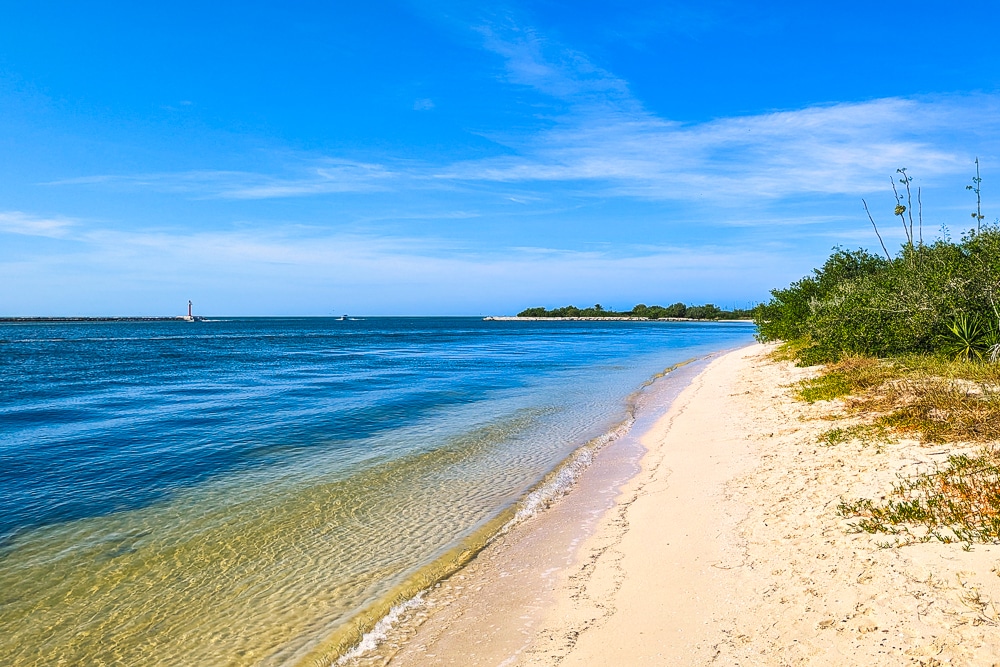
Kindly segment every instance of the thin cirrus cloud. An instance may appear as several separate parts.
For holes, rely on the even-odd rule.
[[[299,176],[283,176],[245,171],[223,170],[199,170],[128,175],[110,174],[63,179],[44,184],[56,186],[103,185],[110,187],[141,189],[173,193],[184,193],[200,198],[237,199],[264,199],[297,197],[350,192],[374,192],[388,190],[392,181],[400,176],[382,165],[342,160],[323,160],[318,164],[302,164],[297,170]]]
[[[509,19],[501,24],[488,24],[475,27],[475,31],[481,35],[483,48],[504,59],[505,73],[503,79],[509,83],[528,86],[550,97],[579,104],[586,101],[600,103],[614,102],[621,106],[631,106],[635,104],[629,91],[627,83],[606,70],[593,64],[585,54],[545,38],[532,28],[522,26]]]
[[[688,124],[659,119],[649,112],[587,107],[576,108],[558,119],[555,127],[527,137],[490,137],[514,150],[516,155],[435,165],[392,165],[328,160],[325,165],[303,164],[292,177],[246,171],[206,170],[130,175],[103,175],[54,181],[48,185],[100,185],[190,194],[199,198],[240,199],[274,199],[348,193],[383,192],[438,187],[443,183],[517,183],[524,186],[587,182],[594,194],[662,200],[685,200],[696,194],[720,201],[734,198],[769,199],[813,193],[830,194],[858,194],[884,189],[885,178],[901,165],[925,177],[967,172],[972,158],[965,147],[975,145],[981,155],[995,155],[1000,128],[1000,99],[990,94],[920,99],[889,98],[857,103],[846,103]],[[955,128],[973,128],[960,134]]]
[[[491,300],[503,312],[531,302],[571,300],[613,289],[625,290],[637,281],[652,280],[670,285],[675,298],[691,298],[707,280],[735,280],[746,268],[762,269],[774,260],[770,253],[714,248],[692,249],[666,246],[584,251],[528,247],[492,251],[456,246],[447,240],[418,237],[376,237],[291,228],[221,232],[82,230],[72,239],[81,243],[78,251],[26,263],[0,264],[0,278],[18,283],[43,283],[55,274],[77,278],[64,283],[52,307],[78,315],[84,295],[97,291],[140,299],[145,312],[172,312],[178,292],[195,294],[199,305],[216,314],[291,313],[321,313],[333,303],[339,311],[376,313],[473,312],[483,305],[482,297],[502,281],[505,293]],[[10,294],[9,308],[31,312],[33,301],[18,302],[19,292]],[[114,279],[104,268],[115,266]],[[761,276],[759,288],[768,286]]]
[[[27,236],[55,238],[66,238],[71,234],[76,222],[70,219],[61,217],[46,217],[29,214],[19,211],[0,212],[0,233],[6,233]]]
[[[409,268],[420,266],[425,275],[433,274],[432,265],[449,266],[458,275],[468,271],[499,276],[513,266],[519,274],[575,272],[609,269],[622,261],[638,270],[652,268],[667,258],[674,269],[722,265],[732,257],[731,249],[707,248],[697,252],[675,245],[656,245],[601,247],[587,250],[526,246],[499,248],[481,248],[438,237],[397,236],[331,232],[325,228],[299,225],[206,232],[177,229],[120,230],[64,219],[55,220],[14,212],[0,212],[0,232],[45,237],[56,237],[77,243],[81,249],[73,255],[81,260],[144,271],[158,265],[174,272],[181,266],[197,267],[196,273],[218,271],[231,272],[242,266],[251,273],[268,266],[279,272],[310,270],[337,273],[346,268],[371,270],[408,275]],[[546,260],[542,266],[536,262],[541,256]]]

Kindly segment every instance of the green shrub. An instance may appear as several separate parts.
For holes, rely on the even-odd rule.
[[[1000,229],[991,225],[956,242],[942,240],[932,244],[906,246],[892,259],[879,258],[863,250],[849,251],[837,248],[821,269],[784,289],[772,290],[772,299],[755,310],[754,317],[761,341],[811,339],[812,345],[801,350],[800,361],[807,364],[835,361],[845,354],[858,354],[882,357],[908,353],[955,350],[957,336],[955,323],[964,320],[981,324],[972,344],[973,356],[982,356],[991,345],[1000,342],[995,324],[1000,318],[996,306],[1000,301]]]

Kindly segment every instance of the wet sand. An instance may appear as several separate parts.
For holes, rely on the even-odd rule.
[[[755,345],[717,358],[689,384],[654,425],[634,430],[642,447],[608,447],[568,497],[495,542],[468,567],[427,594],[388,635],[379,652],[356,664],[432,665],[1000,665],[1000,563],[1000,547],[928,543],[899,548],[881,548],[887,537],[854,532],[835,510],[841,498],[876,497],[900,475],[926,469],[955,450],[904,441],[879,446],[857,442],[822,447],[817,438],[842,411],[837,401],[806,404],[792,399],[791,384],[816,372],[768,360],[766,346]],[[621,476],[631,464],[635,473],[622,485]]]
[[[340,661],[346,665],[496,665],[518,659],[532,644],[562,590],[563,580],[578,556],[585,540],[593,535],[614,505],[623,485],[639,472],[641,459],[646,452],[639,435],[649,431],[677,397],[711,360],[703,359],[677,367],[643,393],[637,401],[636,420],[629,434],[604,447],[570,488],[569,493],[492,542],[459,573],[442,582],[396,616],[389,631],[375,631],[372,645],[355,657]]]

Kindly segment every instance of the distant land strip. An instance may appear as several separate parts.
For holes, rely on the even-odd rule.
[[[93,322],[152,322],[183,321],[187,322],[204,321],[204,317],[196,316],[158,316],[138,317],[132,316],[128,317],[106,316],[99,317],[0,317],[0,323],[70,323]]]
[[[718,322],[750,322],[754,320],[747,318],[719,319],[707,320],[703,318],[671,317],[661,317],[657,318],[628,316],[579,316],[561,317],[505,316],[485,316],[483,321],[660,321],[683,322],[703,322],[707,321]]]
[[[530,307],[518,313],[516,319],[525,320],[542,319],[581,320],[585,321],[596,320],[657,320],[678,321],[701,320],[744,320],[753,319],[754,308],[734,308],[726,311],[711,303],[700,305],[688,305],[678,302],[667,306],[638,304],[628,311],[617,311],[605,308],[599,304],[584,308],[578,308],[572,305],[551,309],[540,307]]]

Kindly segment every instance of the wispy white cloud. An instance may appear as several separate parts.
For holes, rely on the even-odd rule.
[[[901,165],[924,178],[968,172],[973,150],[984,157],[999,154],[996,137],[1000,137],[1000,96],[979,95],[913,99],[892,98],[821,106],[687,124],[660,119],[645,110],[581,103],[555,120],[552,127],[523,137],[492,137],[513,149],[513,155],[443,164],[385,164],[332,160],[303,166],[292,175],[274,175],[249,171],[207,170],[129,175],[101,175],[55,181],[52,185],[101,185],[183,193],[196,197],[230,199],[263,199],[436,188],[446,184],[503,183],[544,188],[554,183],[586,183],[589,193],[662,200],[751,201],[812,194],[857,194],[885,190],[887,178]]]
[[[701,193],[716,198],[729,196],[768,198],[807,193],[863,193],[884,185],[885,178],[903,165],[924,176],[968,170],[969,154],[960,141],[954,141],[953,128],[979,123],[989,150],[997,148],[987,134],[1000,129],[997,99],[985,98],[977,101],[989,108],[983,118],[969,109],[968,99],[924,100],[888,99],[779,112],[686,125],[659,120],[648,114],[603,113],[568,119],[565,124],[539,136],[517,156],[467,162],[453,166],[448,172],[450,178],[510,182],[553,181],[587,181],[603,183],[607,193],[667,199],[685,199]]]
[[[44,217],[28,214],[18,211],[0,212],[0,233],[6,233],[31,236],[54,238],[66,238],[71,232],[76,222],[70,219],[62,217]]]
[[[330,159],[299,167],[295,175],[281,176],[245,171],[223,170],[202,170],[125,175],[99,175],[73,178],[50,182],[45,185],[88,185],[101,184],[116,187],[140,188],[166,192],[187,193],[194,196],[227,199],[264,199],[353,192],[374,192],[387,189],[392,180],[400,175],[379,164]]]
[[[704,197],[711,201],[772,199],[807,194],[857,194],[885,188],[885,180],[901,165],[925,177],[969,171],[970,150],[998,155],[997,137],[1000,133],[1000,96],[987,94],[885,99],[822,105],[685,124],[660,117],[633,97],[625,81],[589,61],[585,55],[510,22],[480,28],[486,49],[504,58],[506,81],[529,86],[564,103],[565,111],[547,119],[547,125],[526,136],[490,136],[514,149],[514,155],[462,162],[443,168],[441,176],[457,180],[519,183],[586,182],[591,193],[670,200]]]
[[[529,86],[551,97],[571,101],[587,101],[592,104],[616,104],[620,106],[630,106],[634,104],[626,82],[593,63],[585,54],[548,39],[532,28],[520,25],[510,19],[500,23],[487,24],[475,28],[483,37],[484,48],[502,57],[505,64],[505,80],[511,83]]]

